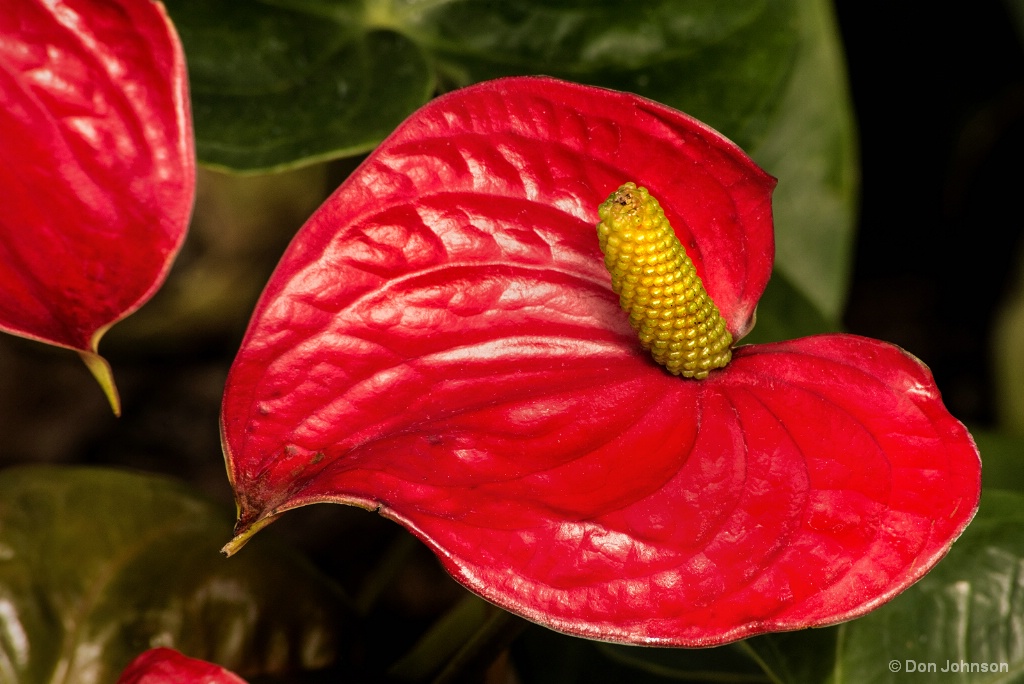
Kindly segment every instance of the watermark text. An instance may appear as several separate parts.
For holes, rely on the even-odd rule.
[[[902,661],[894,659],[889,662],[889,668],[891,672],[922,673],[936,672],[947,673],[1009,673],[1008,662],[972,662],[960,660],[947,660],[943,662],[930,662],[907,659]]]

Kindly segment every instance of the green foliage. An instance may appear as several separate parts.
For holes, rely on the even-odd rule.
[[[510,0],[502,3],[473,0],[300,0],[251,2],[168,0],[167,5],[187,51],[199,158],[207,166],[257,173],[370,150],[434,92],[506,75],[543,74],[637,93],[691,114],[732,138],[780,181],[775,197],[779,271],[828,319],[837,320],[844,304],[848,278],[857,178],[852,117],[834,23],[825,0],[702,2],[653,1],[627,8],[617,0]]]
[[[271,543],[255,545],[239,557],[227,561],[218,549],[230,536],[231,511],[199,499],[183,486],[164,478],[106,469],[23,467],[0,471],[0,681],[9,684],[113,682],[128,663],[148,647],[170,646],[191,656],[216,661],[244,675],[277,674],[322,668],[331,664],[345,635],[340,630],[350,612],[346,602],[329,581],[285,548]]]
[[[1015,284],[1000,309],[994,333],[994,343],[993,347],[996,378],[997,407],[1003,428],[1017,435],[1024,435],[1024,251],[1018,261],[1018,272]],[[1022,2],[1022,14],[1024,18],[1024,2]]]
[[[838,332],[841,327],[838,322],[827,318],[803,293],[794,286],[784,272],[775,270],[766,290],[758,304],[756,316],[756,324],[749,334],[740,341],[741,344],[754,344],[795,339],[801,337],[826,332]]]

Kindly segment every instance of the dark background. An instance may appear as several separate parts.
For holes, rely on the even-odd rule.
[[[991,425],[995,418],[990,345],[994,313],[1008,291],[1021,256],[1024,194],[1024,58],[1016,25],[1004,2],[959,3],[955,12],[915,3],[868,3],[842,0],[836,4],[859,132],[862,163],[862,196],[852,288],[845,322],[850,331],[896,342],[929,364],[951,412],[969,425]]]

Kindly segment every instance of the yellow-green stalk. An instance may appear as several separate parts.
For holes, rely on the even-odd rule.
[[[731,359],[732,338],[718,309],[707,293],[690,258],[676,236],[661,207],[645,188],[626,182],[599,207],[598,239],[616,292],[643,347],[649,350],[655,360],[673,374],[696,379],[705,379],[711,370],[725,367]]]

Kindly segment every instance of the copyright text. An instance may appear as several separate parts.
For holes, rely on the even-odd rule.
[[[902,661],[893,659],[889,663],[889,669],[893,672],[905,672],[910,673],[919,672],[923,673],[932,672],[955,673],[1002,673],[1009,672],[1008,662],[982,662],[954,661],[947,660],[939,663],[920,661],[909,659]]]

